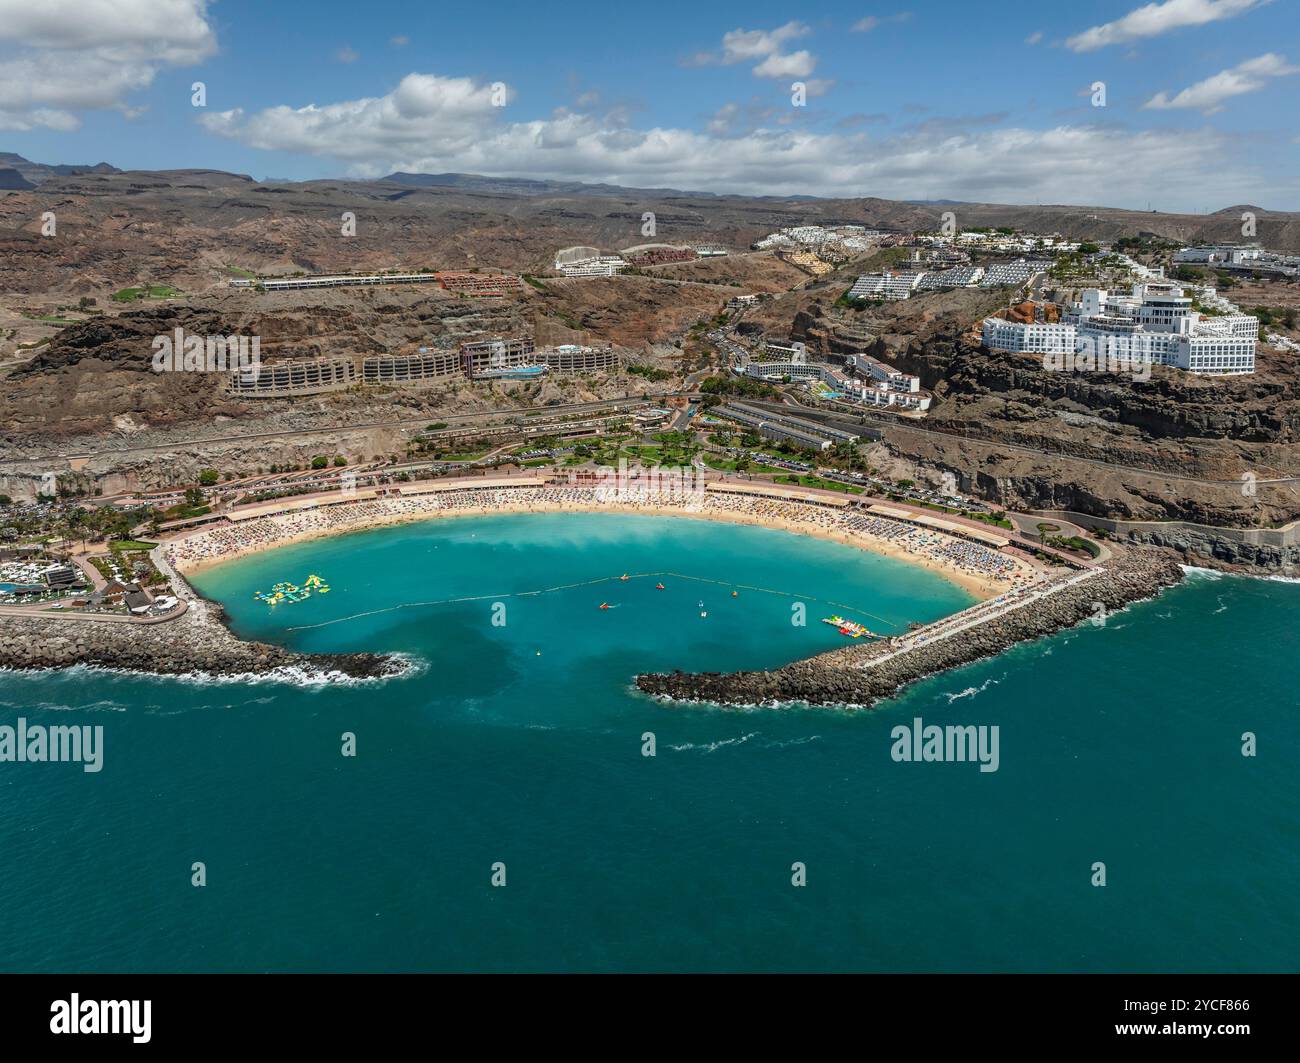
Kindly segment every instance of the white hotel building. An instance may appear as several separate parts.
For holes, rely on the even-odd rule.
[[[852,356],[852,364],[856,372],[864,377],[876,380],[894,391],[910,393],[919,393],[921,389],[921,382],[919,377],[902,371],[866,354],[858,353]]]
[[[627,263],[618,256],[600,256],[595,258],[555,264],[555,270],[567,277],[610,277],[620,272],[627,267]]]
[[[848,293],[850,299],[864,299],[877,298],[894,301],[909,299],[924,273],[897,273],[886,271],[878,274],[865,274],[859,277]]]
[[[989,349],[1020,353],[1071,353],[1075,350],[1076,338],[1076,327],[1072,325],[1037,322],[1029,324],[1010,321],[998,318],[988,318],[983,321],[983,345]]]
[[[1080,301],[1060,324],[1020,323],[993,318],[984,320],[983,344],[990,349],[1024,353],[1065,353],[1087,351],[1101,361],[1137,361],[1165,365],[1204,375],[1240,375],[1254,372],[1259,320],[1243,313],[1209,317],[1192,308],[1192,300],[1181,287],[1166,283],[1134,284],[1131,295],[1112,294],[1102,289],[1084,289]]]

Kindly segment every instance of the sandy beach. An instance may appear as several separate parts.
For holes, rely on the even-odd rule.
[[[409,512],[364,512],[360,505],[354,514],[340,515],[327,526],[294,530],[278,527],[273,537],[242,545],[225,544],[219,553],[191,557],[177,547],[213,534],[214,529],[206,529],[162,544],[177,571],[187,576],[268,549],[327,537],[417,521],[493,515],[565,512],[639,514],[762,526],[839,543],[924,568],[956,584],[980,601],[1004,593],[1013,582],[970,570],[933,555],[889,540],[816,522],[741,510],[694,509],[630,499],[610,499],[598,501],[554,501],[518,498],[485,505],[461,505],[454,508],[432,508]],[[1021,562],[1019,582],[1031,578],[1031,567]],[[259,522],[276,519],[262,516]]]

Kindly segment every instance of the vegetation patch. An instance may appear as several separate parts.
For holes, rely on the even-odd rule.
[[[150,298],[155,299],[169,298],[181,295],[181,291],[170,286],[164,285],[153,285],[145,287],[128,287],[113,293],[111,297],[113,301],[123,303],[131,302]]]

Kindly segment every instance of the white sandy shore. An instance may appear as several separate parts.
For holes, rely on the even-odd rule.
[[[182,575],[190,575],[242,557],[278,547],[395,524],[460,517],[556,512],[577,512],[635,514],[683,518],[768,527],[836,542],[925,568],[957,585],[978,599],[989,599],[1005,593],[1012,585],[912,551],[887,540],[858,534],[850,535],[812,523],[730,511],[699,512],[635,502],[609,501],[599,503],[539,502],[506,506],[461,507],[439,511],[363,516],[349,523],[282,536],[272,543],[260,543],[227,551],[218,557],[195,560],[176,559],[174,566]],[[202,531],[188,538],[204,535]],[[167,545],[179,544],[181,538]]]

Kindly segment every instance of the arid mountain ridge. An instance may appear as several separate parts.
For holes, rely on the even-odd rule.
[[[736,250],[783,226],[852,223],[897,230],[937,228],[945,211],[952,210],[960,227],[1001,226],[1101,240],[1147,233],[1185,242],[1241,240],[1241,213],[1255,213],[1258,241],[1273,248],[1300,249],[1300,214],[1236,205],[1208,215],[1168,214],[1089,206],[907,203],[872,197],[848,199],[756,197],[493,179],[471,175],[392,175],[385,180],[260,183],[245,175],[209,170],[105,172],[104,165],[73,173],[44,172],[37,187],[0,194],[0,287],[11,292],[80,295],[142,282],[166,283],[191,292],[225,281],[229,266],[269,273],[352,269],[498,267],[525,271],[545,269],[557,248],[582,243],[613,250],[645,242],[719,242]],[[51,210],[57,218],[57,236],[42,236],[42,215]],[[356,235],[342,236],[344,212],[356,214]],[[655,214],[655,236],[643,235],[643,215]]]

